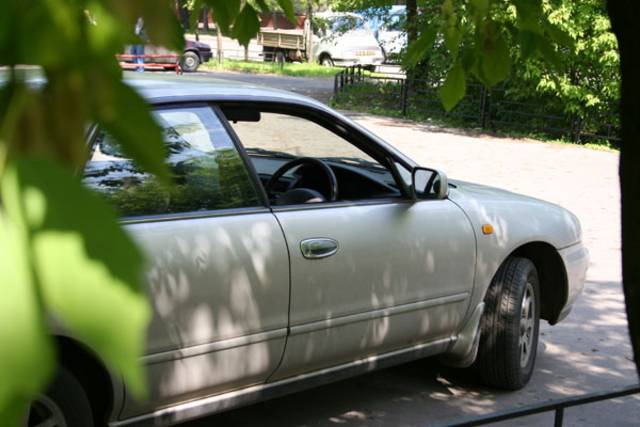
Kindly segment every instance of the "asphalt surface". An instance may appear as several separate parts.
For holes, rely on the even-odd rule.
[[[621,286],[619,225],[620,219],[616,153],[595,151],[576,146],[547,144],[525,140],[514,140],[464,132],[405,121],[361,114],[349,114],[351,118],[378,134],[422,164],[440,168],[451,177],[493,185],[558,203],[574,211],[582,221],[585,241],[591,251],[592,261],[584,292],[569,317],[554,327],[542,323],[536,371],[529,385],[519,392],[503,392],[478,386],[472,372],[447,369],[433,359],[427,359],[388,369],[184,424],[185,427],[236,426],[414,426],[445,425],[465,418],[597,391],[611,390],[638,382],[628,338]],[[566,410],[564,426],[636,426],[640,419],[640,395]],[[206,73],[212,77],[243,81],[291,90],[323,100],[330,98],[332,80],[226,73]],[[499,423],[506,426],[546,426],[554,424],[550,413]]]
[[[290,91],[314,98],[327,104],[333,93],[333,79],[329,78],[316,78],[294,77],[274,75],[265,75],[236,72],[200,72],[191,73],[187,76],[197,76],[201,78],[215,78],[248,83],[267,86]]]

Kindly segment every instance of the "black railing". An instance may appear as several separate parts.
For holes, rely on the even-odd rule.
[[[562,427],[564,419],[564,410],[568,408],[631,395],[640,393],[640,385],[633,385],[614,391],[597,392],[580,396],[574,396],[553,401],[490,414],[484,416],[474,417],[447,425],[447,427],[468,427],[484,425],[542,413],[555,411],[554,423],[554,427]]]
[[[426,80],[418,79],[407,80],[403,74],[383,74],[366,71],[360,65],[346,68],[334,76],[334,99],[349,106],[374,108],[413,118],[439,118],[452,119],[464,125],[496,131],[505,130],[544,134],[554,137],[562,137],[584,143],[596,140],[608,140],[613,146],[619,143],[620,137],[615,105],[597,112],[591,112],[583,117],[578,115],[565,113],[559,100],[550,97],[537,99],[515,99],[503,88],[486,89],[481,84],[471,83],[467,85],[466,94],[456,108],[449,112],[445,111],[438,96],[438,88]]]

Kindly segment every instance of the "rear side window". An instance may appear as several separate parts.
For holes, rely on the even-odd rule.
[[[145,172],[123,154],[117,142],[106,133],[100,133],[93,146],[90,159],[85,169],[84,184],[100,193],[115,205],[124,217],[168,214],[260,206],[260,201],[241,156],[214,111],[207,106],[196,107],[164,109],[153,112],[154,116],[163,129],[167,155],[167,163],[172,174],[172,186],[161,185],[155,177]]]

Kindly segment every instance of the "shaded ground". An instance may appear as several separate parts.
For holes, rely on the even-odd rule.
[[[616,153],[594,151],[576,146],[547,144],[468,134],[399,120],[360,114],[349,114],[353,119],[375,132],[424,165],[443,169],[451,178],[480,182],[556,202],[572,210],[582,219],[585,241],[591,252],[592,261],[585,290],[571,315],[557,326],[542,325],[541,346],[533,379],[525,389],[514,393],[505,393],[476,386],[470,373],[445,369],[430,358],[215,416],[185,425],[191,427],[260,425],[265,426],[408,426],[441,425],[461,418],[568,396],[620,387],[637,382],[628,339],[620,281],[619,194]],[[568,410],[565,416],[566,426],[637,425],[640,418],[640,395]],[[315,80],[270,76],[239,75],[222,73],[218,77],[249,81],[305,93],[314,84],[295,80]],[[552,414],[546,414],[500,424],[540,426],[552,424]]]

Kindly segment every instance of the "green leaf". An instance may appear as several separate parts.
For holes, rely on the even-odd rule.
[[[489,0],[468,0],[471,7],[471,12],[477,22],[485,17],[486,17],[489,11]]]
[[[158,0],[151,2],[149,1],[139,2],[145,5],[144,11],[142,15],[144,22],[144,29],[149,38],[149,40],[152,44],[161,45],[178,52],[182,52],[184,48],[184,37],[183,30],[177,18],[175,11],[171,6],[175,2],[166,0]]]
[[[223,33],[227,33],[232,24],[240,11],[241,4],[241,0],[204,0],[204,3],[206,3],[212,11],[215,21]]]
[[[539,21],[543,18],[542,0],[512,0],[516,8],[517,15],[518,27],[521,30],[526,30],[540,34],[543,32]]]
[[[257,6],[262,13],[268,13],[270,9],[268,4],[267,4],[265,0],[256,0],[255,2]]]
[[[255,34],[257,34],[260,28],[260,22],[257,16],[257,13],[253,7],[247,3],[243,8],[241,12],[235,20],[232,32],[232,36],[237,39],[240,44],[246,47],[249,43]]]
[[[553,41],[559,45],[569,48],[573,51],[575,48],[575,43],[573,38],[569,34],[569,33],[562,29],[558,26],[551,23],[545,20],[544,24],[544,28],[547,33]]]
[[[201,15],[203,6],[203,0],[193,0],[193,6],[189,18],[189,27],[192,32],[197,29],[198,21]]]
[[[523,30],[517,33],[522,59],[530,58],[536,51],[537,47],[537,34],[530,31]]]
[[[406,67],[413,67],[423,58],[428,55],[435,42],[437,34],[437,28],[434,26],[430,26],[423,31],[415,42],[410,45],[404,58],[404,63]]]
[[[15,426],[22,425],[22,419],[30,402],[47,384],[53,372],[54,364],[54,348],[50,337],[46,334],[41,304],[31,270],[26,235],[19,223],[12,221],[0,211],[0,283],[2,283],[2,295],[0,299],[0,342],[3,349],[0,353],[0,418],[3,426]]]
[[[73,336],[90,346],[110,366],[120,372],[136,395],[143,395],[145,387],[144,376],[138,359],[143,353],[146,326],[149,318],[149,308],[141,288],[143,269],[143,258],[134,244],[119,225],[113,208],[94,193],[83,187],[78,179],[60,167],[46,160],[22,159],[14,160],[2,183],[3,202],[12,220],[24,222],[29,234],[28,250],[45,306]]]
[[[536,46],[538,51],[543,59],[548,62],[551,66],[558,70],[562,68],[562,57],[558,53],[553,45],[544,37],[538,35]]]
[[[111,13],[116,21],[126,29],[127,35],[133,37],[136,22],[140,16],[144,19],[144,29],[151,43],[164,46],[172,50],[183,51],[184,39],[182,29],[178,21],[175,9],[175,1],[171,0],[142,1],[122,0],[99,0],[103,7]]]
[[[483,40],[479,54],[479,59],[480,63],[478,69],[480,79],[487,87],[491,87],[507,78],[511,69],[511,60],[508,46],[500,33],[496,30],[487,35]]]
[[[291,22],[295,22],[296,18],[295,16],[295,12],[293,2],[292,0],[277,0],[277,2],[280,7],[287,17]]]
[[[94,113],[100,127],[110,133],[119,143],[126,154],[132,158],[145,170],[154,174],[164,182],[168,182],[169,172],[165,163],[166,153],[161,129],[151,116],[149,106],[132,88],[120,81],[113,81],[109,76],[96,74],[95,90],[88,94],[93,99]]]
[[[462,39],[462,32],[460,26],[459,18],[455,10],[452,0],[445,0],[442,7],[442,17],[443,21],[442,26],[442,30],[444,37],[444,41],[445,45],[455,59],[457,56]]]
[[[447,76],[443,85],[439,91],[439,95],[446,111],[451,111],[458,103],[458,102],[464,98],[466,91],[465,71],[461,63],[458,62],[452,67]]]

